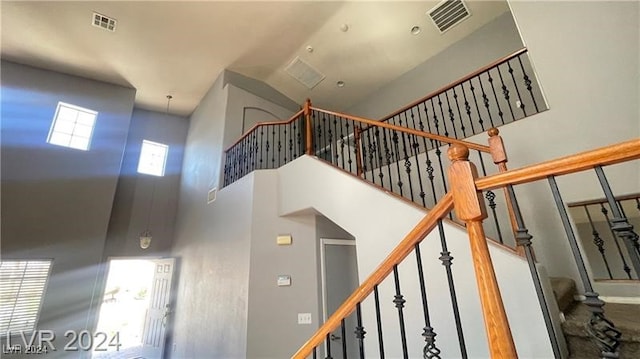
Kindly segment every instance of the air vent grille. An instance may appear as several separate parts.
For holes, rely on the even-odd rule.
[[[92,26],[98,27],[111,32],[115,32],[117,23],[117,20],[101,14],[93,12],[92,22]]]
[[[451,28],[466,19],[471,15],[467,6],[462,0],[445,0],[427,12],[427,13],[437,28],[439,29],[440,33],[444,33]]]
[[[304,61],[297,56],[285,69],[288,74],[307,87],[307,88],[312,89],[324,79],[325,75],[320,72]]]

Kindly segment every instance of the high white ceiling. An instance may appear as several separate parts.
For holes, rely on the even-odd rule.
[[[363,1],[341,2],[309,1],[205,2],[165,1],[87,1],[61,2],[1,1],[1,55],[3,59],[136,88],[136,105],[141,108],[162,111],[166,109],[166,94],[172,94],[171,113],[189,116],[220,73],[225,68],[265,82],[300,104],[308,97],[317,105],[339,110],[346,108],[508,10],[507,1],[469,1],[470,18],[441,35],[425,13],[440,1]],[[311,91],[291,77],[283,70],[297,55],[327,76]],[[91,26],[93,11],[118,19],[117,31],[113,33]],[[409,30],[416,25],[423,30],[417,35],[412,35]],[[344,33],[339,27],[347,23],[350,29]],[[342,89],[335,86],[340,79],[346,84]],[[313,46],[313,52],[307,52],[306,46]]]

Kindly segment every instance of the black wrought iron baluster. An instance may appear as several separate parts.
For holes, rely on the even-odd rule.
[[[356,317],[357,325],[355,331],[356,338],[358,342],[359,356],[360,359],[365,359],[364,352],[364,340],[366,332],[363,327],[361,309],[361,304],[357,302],[356,309]]]
[[[375,157],[378,145],[378,144],[375,140],[375,133],[372,137],[371,130],[373,128],[369,128],[366,132],[367,132],[367,137],[368,147],[367,145],[369,164],[369,168],[371,172],[371,181],[376,184],[375,165]],[[380,184],[382,187],[382,180]],[[366,157],[364,160],[366,163]]]
[[[425,323],[422,335],[425,341],[425,346],[423,349],[423,358],[428,359],[435,358],[439,359],[441,351],[437,347],[435,341],[436,333],[431,325],[426,289],[423,267],[419,242],[414,245],[417,264],[417,268],[421,293],[421,299],[423,307],[423,315]]]
[[[338,136],[338,128],[337,130],[338,123],[337,116],[333,114],[333,119],[334,131],[336,138],[336,142],[335,147],[336,151],[334,155],[332,156],[333,158],[332,163],[333,161],[334,165],[339,166],[339,161],[340,159],[338,151],[338,145],[339,141]],[[341,122],[339,126],[342,126]],[[342,129],[339,130],[342,132]]]
[[[272,169],[275,168],[275,159],[276,147],[275,130],[275,126],[273,125],[271,125],[272,143],[272,148],[271,167],[268,167]]]
[[[322,114],[322,122],[321,120],[322,126],[322,137],[324,137],[324,141],[322,144],[322,150],[327,151],[327,155],[322,157],[324,158],[322,159],[331,158],[332,156],[331,152],[331,148],[332,147],[328,146],[328,135],[326,129],[326,114]]]
[[[523,75],[523,79],[526,87],[530,94],[531,99],[534,105],[536,112],[536,113],[540,111],[539,110],[535,97],[533,93],[532,82],[531,80],[526,72],[522,62],[521,56],[523,56],[522,54],[518,55],[518,59]]]
[[[604,308],[605,303],[599,298],[599,294],[594,291],[572,227],[554,176],[549,176],[548,179],[554,199],[566,233],[585,291],[586,298],[583,302],[592,314],[588,324],[587,329],[593,340],[600,350],[602,358],[619,358],[618,349],[620,342],[621,332],[616,329],[614,323],[609,320],[605,317]],[[515,201],[514,208],[517,220],[520,214],[517,205]],[[509,194],[513,197],[513,188],[509,186]],[[557,353],[555,357],[560,357]]]
[[[515,240],[517,245],[522,247],[525,253],[529,268],[540,305],[554,355],[557,359],[561,357],[556,333],[552,323],[548,304],[543,292],[539,275],[536,266],[535,260],[533,256],[532,243],[533,236],[529,234],[524,222],[518,203],[513,186],[509,185],[507,189],[509,200],[512,205],[516,224],[515,235]]]
[[[301,134],[298,128],[298,121],[300,120],[296,120],[292,122],[293,128],[292,137],[292,139],[295,133],[296,143],[294,147],[294,153],[293,158],[297,158],[299,155],[299,153],[301,142],[300,143]]]
[[[398,314],[400,330],[401,342],[403,354],[403,359],[408,359],[408,354],[406,336],[406,331],[403,311],[404,305],[406,301],[401,293],[399,277],[398,272],[397,265],[394,265],[393,270],[395,286],[395,295],[393,301],[398,311]]]
[[[609,216],[609,212],[601,202],[601,212],[605,218],[610,230],[611,235],[616,246],[619,257],[620,256],[623,266],[624,271],[627,275],[628,279],[632,279],[631,273],[631,269],[628,265],[622,251],[621,247],[619,243],[619,239],[612,227],[612,223]]]
[[[522,98],[515,77],[513,68],[511,66],[511,60],[509,60],[508,62],[507,60],[508,72],[510,73],[518,99],[520,106],[519,106],[523,113],[525,118],[528,114],[526,113],[524,101],[522,101]]]
[[[639,255],[640,257],[640,247],[639,240],[640,238],[636,232],[631,229],[631,233],[629,237],[636,254],[631,253],[630,256]],[[621,212],[623,218],[628,218],[626,214],[623,206],[621,201],[618,201],[619,208]],[[637,273],[640,279],[640,272]]]
[[[491,127],[495,127],[492,114],[491,115],[490,105],[490,101],[485,91],[483,83],[481,78],[480,76],[482,75],[478,75],[478,79],[482,93],[482,100],[488,116],[489,120],[491,124]]]
[[[341,341],[342,347],[343,359],[347,359],[348,358],[347,349],[347,341],[345,323],[345,318],[341,319]]]
[[[495,201],[496,195],[492,190],[488,190],[485,194],[485,198],[487,199],[491,212],[494,222],[495,227],[497,232],[499,243],[504,244],[502,233],[496,209],[497,205]],[[477,152],[479,159],[483,176],[486,176],[487,174],[482,152],[479,149]]]
[[[278,152],[278,164],[276,168],[278,168],[281,166],[282,152],[282,143],[281,134],[282,126],[280,125],[276,125],[278,138],[277,144]]]
[[[512,117],[512,121],[516,120],[510,99],[510,93],[504,81],[500,68],[499,64],[496,68],[498,72],[501,83],[501,85],[502,93],[507,103]]]
[[[378,285],[374,285],[374,300],[376,319],[377,325],[378,343],[379,353],[380,359],[384,359],[385,355],[383,337],[383,333],[381,317],[380,310],[380,305],[378,289]]]
[[[460,84],[461,87],[464,101],[464,105],[465,111],[468,117],[469,123],[471,127],[471,129],[472,135],[476,133],[475,128],[471,114],[471,106],[468,100],[466,95],[466,91],[464,87],[464,83]]]
[[[444,168],[442,158],[442,151],[440,150],[441,144],[439,141],[435,141],[436,144],[436,148],[435,153],[437,157],[439,166],[442,183],[444,193],[447,193],[448,191],[447,185]],[[452,214],[450,212],[448,217],[452,218]]]
[[[332,123],[330,115],[327,121],[327,128],[328,126],[326,137],[325,137],[328,143],[328,147],[330,153],[328,157],[329,158],[329,162],[334,163],[333,147],[334,137],[334,133],[332,129]]]
[[[376,126],[374,130],[374,137],[376,144],[376,158],[377,162],[376,164],[378,168],[378,176],[380,180],[380,184],[384,189],[384,174],[382,169],[383,165],[382,158],[382,152],[380,136],[380,127]],[[391,181],[391,179],[388,180]]]
[[[470,85],[470,89],[472,93],[475,106],[477,114],[478,114],[478,122],[481,128],[481,132],[485,132],[484,121],[482,117],[481,112],[479,109],[479,107],[476,94],[475,93],[475,88],[473,84],[473,78],[469,80]],[[480,81],[479,78],[478,81]]]
[[[630,258],[631,264],[636,274],[636,277],[640,278],[640,256],[636,253],[633,244],[633,240],[636,239],[637,234],[633,231],[633,227],[622,212],[616,201],[605,174],[601,166],[596,166],[595,170],[604,193],[611,210],[613,217],[612,221],[607,220],[615,236],[621,239],[625,247]],[[631,278],[630,272],[627,272],[630,280]],[[624,256],[621,255],[624,264]]]
[[[368,126],[363,132],[360,137],[360,151],[361,151],[360,155],[362,159],[362,174],[364,181],[368,180],[367,175],[368,170],[367,161],[367,153],[369,144],[367,140],[367,136],[372,129]],[[376,183],[375,182],[375,177],[372,168],[372,172],[371,174],[372,178],[372,182]]]
[[[589,210],[587,205],[583,205],[584,209],[588,219],[591,229],[592,229],[593,241],[601,255],[606,268],[610,279],[614,279],[613,278],[608,261],[606,257],[604,245],[604,240],[600,237],[599,233],[596,229]]]
[[[389,149],[389,144],[387,140],[387,133],[388,129],[384,128],[382,129],[383,139],[383,147],[384,145],[386,164],[388,173],[389,181],[389,188],[392,193],[393,191],[393,181],[391,169],[392,159],[392,155],[390,150]]]
[[[438,220],[438,226],[441,248],[441,256],[439,257],[446,272],[450,297],[457,334],[460,347],[461,357],[464,359],[468,358],[466,349],[466,345],[463,332],[455,287],[455,283],[451,267],[454,258],[448,250],[444,228],[442,220]]]
[[[448,91],[445,91],[445,99],[446,97],[449,118],[454,135],[454,138],[458,139],[457,131],[455,123],[455,116],[452,108],[450,103]]]
[[[345,160],[347,160],[347,164],[349,164],[350,154],[349,157],[345,156],[345,147],[347,147],[347,152],[349,152],[349,148],[344,144],[348,143],[350,130],[348,129],[350,128],[349,124],[349,120],[345,118],[342,118],[345,128],[345,135],[340,144],[340,151],[341,155],[343,158],[343,164],[342,168],[346,170],[347,167],[344,163]]]
[[[342,118],[341,117],[340,126],[340,139],[339,144],[340,142],[340,147],[339,149],[336,145],[337,152],[336,156],[338,156],[338,152],[341,159],[342,164],[341,168],[344,169],[345,167],[345,158],[343,150],[344,146],[344,131],[343,133],[344,122]]]
[[[398,181],[397,183],[399,190],[400,197],[401,196],[403,196],[403,185],[401,173],[398,156],[397,154],[399,153],[398,140],[399,140],[397,131],[395,130],[390,130],[392,134],[392,139],[394,148],[394,152],[396,155],[394,159],[395,165],[396,163],[396,168],[398,177]]]
[[[440,135],[441,134],[439,128],[439,122],[436,110],[435,109],[433,98],[429,99],[429,102],[430,100],[433,116],[433,121],[436,134]],[[429,132],[431,132],[431,130],[429,127]]]
[[[440,109],[440,114],[442,119],[442,123],[444,130],[444,136],[449,137],[449,133],[447,125],[445,118],[442,100],[441,101],[440,95],[437,95],[438,104]]]
[[[326,339],[326,355],[325,359],[333,359],[331,351],[331,334],[327,334]]]
[[[228,177],[229,159],[229,153],[227,152],[225,152],[225,162],[224,171],[223,182],[223,186],[227,186],[229,182]]]
[[[288,163],[287,158],[287,147],[288,142],[287,137],[287,124],[280,125],[281,128],[282,126],[283,132],[283,140],[284,144],[283,147],[284,149],[283,154],[284,152],[283,164],[284,164]],[[290,152],[289,151],[289,155],[291,158],[292,160],[292,156]]]
[[[232,149],[232,170],[231,181],[232,183],[236,181],[237,179],[237,167],[238,163],[237,156],[238,146],[236,143]]]
[[[254,129],[252,133],[253,152],[252,159],[252,170],[255,171],[257,167],[257,162],[259,151],[258,141],[257,130]]]
[[[317,139],[314,139],[314,146],[315,150],[314,152],[317,157],[319,155],[322,156],[323,151],[327,150],[321,146],[323,145],[322,138],[322,122],[316,120],[317,115],[316,117],[315,110],[314,112],[313,123],[318,124],[316,125],[314,137],[317,137]],[[327,158],[325,157],[321,157],[321,159]]]
[[[467,137],[466,132],[466,128],[464,124],[463,117],[462,117],[459,103],[458,99],[458,95],[456,91],[456,87],[452,88],[453,94],[453,98],[454,98],[458,114],[458,116],[460,120],[460,128],[462,132],[462,138],[466,138]]]
[[[429,179],[432,191],[434,206],[436,202],[436,198],[434,179],[433,172],[434,170],[430,159],[429,152],[430,148],[428,144],[434,142],[430,138],[428,142],[426,137],[422,137],[425,151],[425,157],[426,161],[425,162],[426,166],[427,178]],[[419,129],[424,132],[424,124],[421,113],[418,106]],[[426,104],[423,108],[425,112],[426,121],[428,125],[428,114]],[[432,144],[431,148],[434,146]]]
[[[349,145],[350,139],[353,134],[354,139],[355,137],[355,132],[356,128],[355,121],[351,120],[353,132],[351,135],[347,127],[347,147],[346,145],[347,150],[349,171],[351,174],[352,170],[352,164],[353,162],[351,154],[351,146]],[[348,126],[349,121],[350,120],[346,120]]]
[[[313,350],[313,354],[312,358],[315,359],[317,359],[317,347],[314,347]]]
[[[248,155],[250,151],[249,147],[248,136],[245,136],[243,140],[243,161],[242,166],[243,172],[243,176],[247,174],[248,174],[249,166]]]
[[[416,135],[409,135],[409,137],[416,167],[416,172],[418,177],[419,189],[420,189],[419,196],[421,198],[422,206],[426,208],[426,202],[424,188],[422,180],[422,173],[420,167],[420,162],[418,158],[419,152],[419,143],[418,139]],[[415,116],[412,108],[410,112],[411,121],[413,128],[416,128]]]
[[[491,74],[491,69],[489,69],[488,71],[487,69],[488,79],[489,83],[490,83],[496,105],[498,110],[498,114],[503,125],[505,124],[504,115],[504,114],[499,103],[494,83],[493,82],[494,80]]]
[[[406,141],[407,134],[404,132],[402,132],[402,143],[404,159],[404,167],[407,174],[407,181],[409,186],[409,190],[410,198],[412,202],[414,201],[413,186],[413,182],[411,176],[412,168],[411,170],[412,164],[409,155],[410,152],[407,151],[407,139]],[[400,127],[403,127],[401,117],[399,121],[400,123]],[[406,123],[406,116],[405,121]]]

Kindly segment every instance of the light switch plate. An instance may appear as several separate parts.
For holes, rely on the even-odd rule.
[[[291,276],[289,275],[278,275],[277,281],[277,285],[280,286],[290,286],[291,284]]]
[[[280,245],[291,245],[292,243],[292,239],[291,235],[281,235],[277,236],[277,244]]]
[[[298,324],[312,324],[312,317],[311,313],[298,313]]]

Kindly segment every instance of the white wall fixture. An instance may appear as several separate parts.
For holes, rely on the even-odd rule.
[[[312,324],[312,318],[311,313],[298,313],[298,324]]]
[[[290,286],[291,284],[291,276],[289,275],[278,275],[277,284],[279,286]]]
[[[280,245],[291,245],[292,243],[292,236],[290,235],[281,235],[277,236],[277,244]]]
[[[208,191],[207,198],[207,204],[209,204],[215,201],[216,199],[217,191],[217,187],[214,187]]]

